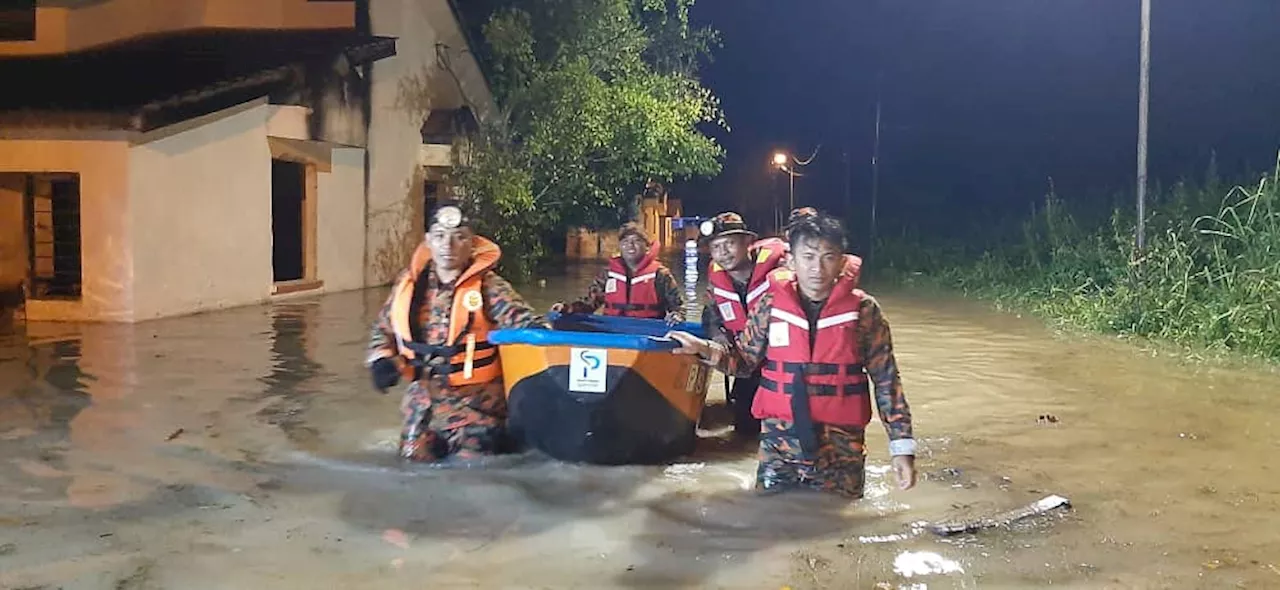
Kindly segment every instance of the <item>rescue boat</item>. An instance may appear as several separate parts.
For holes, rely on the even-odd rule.
[[[670,327],[660,320],[575,314],[551,315],[553,330],[499,330],[489,333],[489,340],[499,347],[509,411],[508,430],[517,445],[538,450],[560,461],[608,465],[663,463],[692,452],[696,442],[696,427],[707,396],[709,369],[690,356],[670,354],[679,344],[663,336],[670,330],[680,330],[703,336],[701,324],[687,323]]]

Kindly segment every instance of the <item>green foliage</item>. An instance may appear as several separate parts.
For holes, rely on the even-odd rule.
[[[1122,212],[1114,212],[1109,222],[1083,229],[1052,192],[1021,228],[1021,240],[1000,242],[975,251],[899,237],[881,242],[879,265],[888,265],[897,277],[909,281],[929,280],[995,301],[998,305],[1032,310],[1056,322],[1104,332],[1160,339],[1187,346],[1226,350],[1280,361],[1280,164],[1274,172],[1247,186],[1236,186],[1225,193],[1214,172],[1202,186],[1180,184],[1158,195],[1148,226],[1148,245],[1139,257],[1133,247],[1133,218]]]
[[[696,79],[697,62],[719,42],[713,30],[692,28],[687,13],[694,0],[527,0],[496,11],[484,27],[485,57],[502,116],[485,124],[477,137],[469,138],[455,180],[479,211],[478,217],[508,253],[507,271],[522,275],[545,253],[544,240],[573,225],[597,227],[622,221],[646,180],[669,180],[718,174],[723,149],[698,129],[701,124],[725,125],[717,99]]]

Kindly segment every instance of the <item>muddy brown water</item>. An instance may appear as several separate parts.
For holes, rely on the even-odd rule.
[[[902,493],[893,486],[882,426],[871,425],[868,497],[856,504],[813,493],[753,496],[753,449],[726,441],[719,407],[709,408],[698,452],[671,465],[615,467],[567,465],[532,456],[505,457],[473,468],[404,467],[393,460],[399,399],[374,393],[360,365],[370,322],[386,291],[380,289],[130,325],[0,325],[0,588],[903,588],[1280,588],[1279,376],[1268,370],[1186,364],[1110,339],[1055,336],[1035,321],[995,312],[975,303],[902,292],[883,293],[921,446],[919,487]],[[1052,493],[1069,497],[1074,509],[1005,528],[948,538],[906,533],[921,523],[989,514],[1017,507]],[[575,268],[520,290],[540,307],[585,287],[591,268]]]

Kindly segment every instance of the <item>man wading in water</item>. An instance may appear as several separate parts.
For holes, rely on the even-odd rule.
[[[856,277],[846,270],[845,235],[840,222],[820,213],[800,219],[788,229],[792,268],[775,270],[768,278],[768,290],[749,307],[747,324],[733,348],[679,331],[668,334],[683,345],[675,353],[699,355],[705,363],[725,373],[742,374],[761,367],[761,383],[753,405],[753,415],[762,421],[757,486],[760,491],[780,491],[800,486],[832,491],[851,498],[862,498],[865,474],[865,427],[870,421],[872,388],[880,417],[888,432],[893,466],[901,490],[911,489],[916,481],[911,415],[894,359],[890,329],[876,300],[855,287]]]
[[[409,269],[401,274],[373,327],[367,362],[375,387],[384,393],[403,377],[411,381],[401,405],[404,415],[399,451],[402,458],[417,461],[434,461],[450,457],[468,459],[499,452],[507,411],[497,347],[488,342],[488,332],[498,329],[549,328],[510,285],[493,271],[501,255],[498,245],[474,234],[458,203],[443,202],[434,211],[426,238],[413,254]]]
[[[680,288],[670,270],[659,261],[657,244],[651,241],[640,225],[630,222],[621,226],[619,233],[619,254],[612,257],[607,267],[603,269],[590,285],[586,296],[568,304],[559,301],[551,307],[551,312],[559,312],[589,314],[604,306],[604,315],[656,319],[665,319],[670,326],[685,321],[684,302]]]
[[[704,308],[703,325],[709,335],[722,344],[731,346],[747,324],[747,311],[752,303],[767,290],[767,275],[779,267],[785,258],[787,249],[785,242],[775,238],[757,241],[758,235],[748,229],[742,217],[734,212],[725,212],[702,224],[699,232],[708,240],[712,262],[708,275],[707,296],[710,304]],[[760,431],[760,423],[751,416],[751,407],[760,382],[759,367],[752,372],[735,376],[732,388],[726,387],[726,399],[732,411],[735,434],[756,436]]]

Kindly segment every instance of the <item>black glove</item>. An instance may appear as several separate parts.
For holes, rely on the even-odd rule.
[[[400,379],[400,372],[394,360],[390,358],[381,358],[374,362],[370,367],[374,386],[381,392],[385,394],[388,388],[392,387],[399,383]]]

